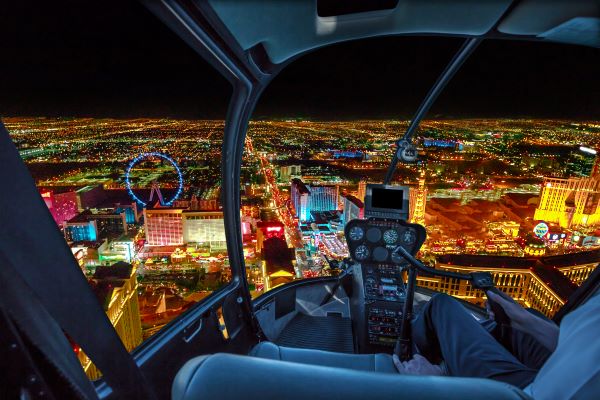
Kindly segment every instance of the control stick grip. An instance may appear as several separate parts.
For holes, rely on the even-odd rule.
[[[394,353],[398,356],[401,361],[409,361],[412,357],[412,341],[409,339],[405,339],[399,338],[396,342],[394,349]]]
[[[473,287],[482,290],[486,293],[490,291],[498,295],[506,298],[507,296],[495,287],[492,275],[488,272],[472,272],[470,275],[470,279]],[[510,319],[504,310],[500,305],[493,301],[488,297],[488,302],[492,311],[494,312],[496,322],[500,325],[510,325]]]

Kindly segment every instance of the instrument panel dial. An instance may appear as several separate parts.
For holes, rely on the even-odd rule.
[[[361,240],[364,236],[364,231],[360,226],[355,226],[350,229],[350,230],[348,234],[350,239],[353,241],[357,241]]]
[[[405,261],[403,256],[399,254],[395,251],[392,251],[391,254],[391,259],[393,263],[398,264],[402,263]]]
[[[399,237],[398,233],[396,230],[392,229],[387,229],[383,234],[383,238],[385,243],[390,245],[396,243]]]
[[[356,260],[360,261],[364,261],[367,260],[370,254],[369,248],[365,245],[359,245],[355,250],[354,255]]]
[[[402,238],[402,243],[407,246],[412,245],[416,240],[416,235],[413,229],[408,229],[403,233]]]
[[[422,226],[401,221],[373,220],[362,220],[356,219],[348,222],[345,231],[346,240],[351,257],[356,261],[361,263],[368,262],[391,264],[399,265],[407,263],[404,258],[394,251],[400,246],[413,255],[417,253],[426,236],[426,231]]]
[[[379,246],[381,247],[376,247],[373,251],[373,259],[378,262],[384,262],[387,260],[388,256],[388,250],[384,247]]]
[[[381,230],[377,227],[373,227],[368,229],[366,233],[366,237],[369,242],[376,243],[381,239],[382,235],[382,234]]]

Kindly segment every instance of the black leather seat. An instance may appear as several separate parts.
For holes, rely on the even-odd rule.
[[[271,342],[261,342],[253,348],[249,355],[254,357],[265,358],[275,360],[340,368],[344,368],[362,371],[367,371],[389,373],[398,373],[393,363],[392,356],[388,354],[350,354],[330,352],[326,351],[292,348],[279,346]]]
[[[377,373],[367,373],[363,371],[314,365],[228,354],[217,354],[210,356],[201,356],[188,361],[177,374],[172,387],[172,400],[195,400],[207,399],[236,400],[250,398],[300,400],[336,399],[353,400],[375,399],[382,400],[396,400],[409,399],[432,400],[436,399],[455,400],[487,399],[504,400],[531,399],[516,387],[498,381],[470,378],[415,376],[404,376],[399,374]],[[342,358],[354,356],[341,354]]]

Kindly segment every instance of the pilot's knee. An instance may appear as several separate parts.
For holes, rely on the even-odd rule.
[[[444,293],[438,293],[432,297],[430,301],[432,306],[433,306],[437,308],[451,308],[456,306],[457,305],[461,306],[460,305],[460,304],[456,299],[451,296]]]

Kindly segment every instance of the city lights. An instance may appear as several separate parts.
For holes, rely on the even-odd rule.
[[[598,154],[597,153],[597,151],[593,149],[587,147],[581,146],[579,148],[580,151],[584,152],[594,155]]]
[[[5,118],[5,123],[38,184],[40,193],[85,274],[92,282],[96,271],[120,261],[131,263],[137,279],[136,293],[123,304],[139,304],[128,311],[140,321],[139,328],[128,326],[144,339],[231,279],[221,198],[221,149],[224,121],[155,120],[33,119]],[[489,269],[501,287],[511,291],[517,300],[550,316],[565,300],[530,267],[545,268],[544,260],[565,257],[555,272],[578,283],[589,275],[591,262],[580,263],[572,256],[600,248],[600,177],[593,149],[600,145],[599,123],[573,124],[563,121],[495,119],[425,120],[421,125],[424,136],[415,140],[421,156],[416,164],[399,165],[392,184],[409,185],[410,220],[427,227],[427,239],[417,256],[437,268],[472,271],[471,262],[480,262],[478,269]],[[352,219],[364,217],[365,185],[382,181],[398,137],[407,127],[408,121],[377,120],[351,121],[260,120],[250,122],[241,167],[240,192],[240,230],[248,284],[254,298],[279,285],[300,279],[337,274],[336,263],[349,256],[343,228]],[[480,300],[466,284],[420,277],[419,284],[478,304]],[[523,269],[491,265],[498,258],[510,259],[516,265],[528,265]],[[94,372],[81,351],[78,355],[92,376]],[[590,129],[584,146],[580,145],[582,129]]]

